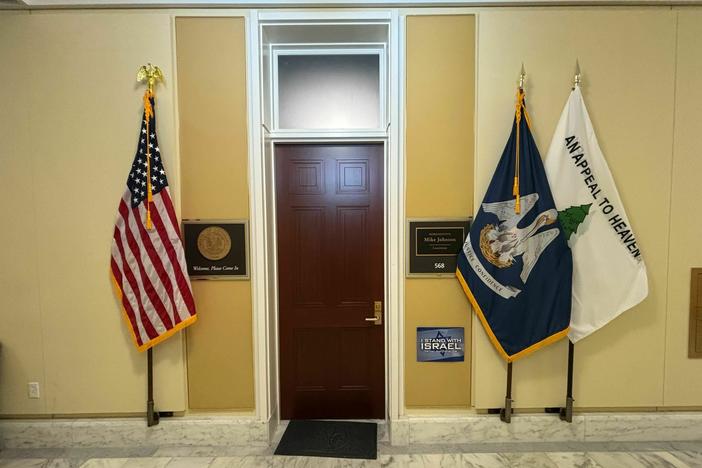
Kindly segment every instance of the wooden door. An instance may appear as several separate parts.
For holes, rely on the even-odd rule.
[[[281,415],[283,419],[333,418],[384,418],[384,325],[366,318],[373,318],[376,300],[382,303],[382,320],[384,324],[384,205],[383,144],[334,144],[296,145],[275,145],[279,286],[279,308]]]

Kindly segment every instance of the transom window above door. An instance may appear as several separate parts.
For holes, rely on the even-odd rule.
[[[357,47],[274,48],[272,52],[271,69],[271,111],[273,131],[282,132],[320,131],[325,132],[356,132],[386,130],[385,103],[385,44],[371,45],[365,44]]]

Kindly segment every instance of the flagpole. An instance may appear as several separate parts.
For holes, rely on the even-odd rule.
[[[566,404],[565,408],[560,408],[559,416],[561,420],[572,423],[573,404],[574,401],[573,396],[573,383],[574,343],[569,340],[568,362],[567,381],[567,385]]]
[[[149,146],[150,131],[149,126],[149,120],[152,115],[150,100],[153,95],[153,89],[156,82],[162,80],[163,75],[159,67],[153,66],[150,62],[145,66],[140,67],[137,73],[137,82],[147,81],[147,91],[144,98],[144,114],[146,119],[147,159],[147,200],[146,205],[147,209],[146,230],[152,229],[151,223],[150,210],[152,191],[150,183],[151,181],[151,166]],[[147,426],[151,427],[159,424],[160,417],[159,413],[155,411],[155,405],[153,395],[153,348],[147,349]]]
[[[561,408],[560,407],[559,415],[560,419],[568,423],[572,423],[573,407],[573,384],[574,362],[574,343],[569,340],[568,351],[567,387],[566,396],[566,406]],[[573,91],[580,86],[581,80],[581,74],[579,62],[576,58],[576,67],[572,89]]]
[[[512,390],[512,362],[508,362],[507,371],[507,380],[506,387],[505,406],[500,411],[500,420],[506,423],[511,423],[512,407],[512,403],[513,401],[511,396]]]
[[[515,172],[513,194],[516,197],[515,202],[515,212],[518,213],[520,212],[519,169],[519,119],[521,114],[521,110],[524,87],[526,79],[526,75],[523,62],[522,62],[518,85],[519,89],[518,93],[517,112],[516,118],[517,122],[516,126],[517,132],[516,154],[515,157]],[[507,376],[505,402],[504,408],[500,409],[500,420],[506,423],[511,423],[512,407],[512,362],[510,361],[507,366]]]
[[[159,413],[154,410],[153,387],[153,348],[149,348],[147,351],[147,426],[151,427],[159,424],[160,417]]]

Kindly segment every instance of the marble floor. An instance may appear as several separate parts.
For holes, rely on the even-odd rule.
[[[702,441],[696,442],[639,442],[597,443],[593,442],[563,443],[528,443],[425,445],[399,447],[380,442],[378,460],[353,460],[305,457],[285,457],[272,455],[273,447],[155,447],[87,449],[0,449],[0,467],[83,468],[167,468],[306,467],[464,467],[468,468],[517,467],[537,468],[545,467],[612,468],[670,467],[683,468],[702,468]]]

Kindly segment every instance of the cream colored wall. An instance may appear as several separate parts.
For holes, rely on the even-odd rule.
[[[698,248],[702,230],[702,218],[700,212],[702,161],[699,139],[702,134],[702,121],[698,104],[702,102],[702,52],[699,46],[702,35],[702,9],[680,9],[677,37],[677,74],[675,100],[675,137],[672,166],[672,190],[671,209],[669,221],[670,233],[668,276],[668,308],[665,356],[664,404],[668,406],[702,406],[702,359],[687,359],[690,291],[690,268],[702,266],[702,249]]]
[[[183,218],[244,219],[249,218],[248,183],[245,18],[186,17],[176,19],[179,112],[183,195]],[[247,281],[192,281],[199,317],[198,325],[187,330],[189,406],[193,409],[222,409],[253,410],[254,404],[253,357],[251,302],[251,282]]]
[[[114,215],[133,154],[141,109],[141,90],[133,83],[136,67],[150,60],[163,68],[167,83],[158,87],[158,130],[175,199],[179,199],[174,105],[175,95],[171,13],[125,11],[0,13],[0,191],[2,224],[0,243],[0,414],[135,413],[144,411],[145,357],[134,350],[112,293],[107,270]],[[579,57],[584,76],[583,90],[598,136],[642,245],[649,271],[651,295],[644,303],[576,346],[576,405],[583,407],[702,406],[702,360],[689,360],[686,356],[690,266],[702,266],[697,240],[702,227],[694,211],[701,194],[696,178],[702,169],[696,149],[702,59],[697,45],[702,37],[701,8],[554,8],[484,9],[477,11],[477,122],[475,167],[456,156],[448,184],[433,184],[444,176],[426,159],[431,154],[459,153],[446,139],[459,139],[469,157],[472,146],[459,123],[449,134],[428,97],[408,102],[407,141],[407,216],[466,216],[480,201],[505,142],[512,116],[514,85],[522,60],[528,72],[527,92],[537,143],[544,153],[569,90],[575,59]],[[190,393],[199,407],[253,408],[252,362],[247,357],[251,336],[248,282],[195,284],[201,311],[223,310],[223,304],[236,304],[237,311],[231,315],[208,314],[189,330],[190,378],[202,388],[241,377],[241,393]],[[440,324],[468,326],[466,303],[453,279],[406,281],[406,400],[409,407],[466,406],[469,363],[434,369],[413,363],[415,326]],[[566,345],[561,342],[514,364],[516,406],[533,408],[561,405],[565,382]],[[472,392],[477,408],[501,406],[504,398],[504,367],[479,325],[473,327]],[[463,18],[434,18],[416,26],[447,25],[425,44],[408,42],[408,59],[417,51],[420,65],[437,63],[465,73],[472,46],[462,41],[450,45],[445,37],[452,31],[469,39]],[[156,401],[161,409],[183,410],[186,406],[183,340],[178,335],[156,348]],[[247,217],[242,200],[246,192],[229,192],[233,205],[207,203],[206,193],[196,191],[182,203],[194,216]],[[183,152],[207,156],[188,142],[188,108],[202,117],[202,104],[183,96],[179,110]],[[467,129],[471,106],[453,104],[438,87],[435,95],[454,112]],[[219,163],[242,175],[245,169],[228,159],[226,145],[213,143]],[[430,55],[438,43],[460,52],[457,70],[449,59]],[[234,337],[241,348],[209,362],[208,357]],[[43,398],[31,401],[25,396],[28,381],[40,382]],[[187,159],[182,169],[196,181],[200,159]],[[224,134],[238,149],[246,135]],[[414,84],[408,75],[408,92],[421,93],[422,80]],[[211,369],[225,369],[224,381],[212,380]],[[440,203],[420,200],[418,195],[435,192]],[[224,94],[223,101],[240,106],[242,97]],[[465,93],[473,86],[451,82],[452,89]],[[436,83],[438,74],[427,68],[427,83]],[[212,292],[198,294],[200,284]],[[437,132],[420,137],[421,129]],[[226,327],[237,327],[236,338]],[[227,33],[238,37],[237,26]]]
[[[158,89],[157,104],[159,141],[173,191],[177,194],[171,25],[168,13],[69,12],[0,15],[0,193],[2,226],[0,240],[0,414],[136,413],[145,411],[146,355],[136,351],[124,323],[108,277],[110,246],[116,211],[135,151],[141,116],[141,90],[135,86],[136,69],[148,60],[162,67],[167,83]],[[155,399],[160,410],[185,410],[185,383],[182,336],[177,335],[155,348]],[[41,400],[27,399],[27,384],[31,380],[41,384]]]
[[[406,90],[406,217],[467,217],[472,215],[474,99],[475,67],[475,17],[471,15],[455,16],[411,16],[407,18]],[[466,305],[462,290],[454,277],[442,278],[413,278],[405,280],[405,403],[408,408],[445,407],[470,407],[470,344],[471,330],[470,311]],[[465,327],[466,362],[436,363],[416,362],[416,328],[420,326],[436,326]]]
[[[526,89],[528,106],[537,144],[543,156],[570,90],[575,63],[579,59],[583,74],[583,92],[597,133],[642,248],[649,274],[650,294],[647,300],[575,346],[575,400],[578,407],[654,407],[673,402],[664,398],[664,365],[681,370],[685,356],[666,356],[666,334],[668,279],[668,261],[675,78],[675,39],[677,11],[669,8],[622,9],[612,8],[490,9],[479,14],[478,65],[478,111],[475,204],[480,202],[508,136],[513,116],[515,85],[522,61],[528,74]],[[564,399],[567,346],[564,340],[514,364],[513,396],[517,407],[536,408],[561,405]],[[479,326],[474,327],[475,404],[477,408],[499,407],[504,401],[505,367]],[[702,404],[701,375],[686,379],[679,373],[666,379],[672,395],[677,389],[697,383],[697,398],[676,398],[689,404]],[[700,192],[674,179],[678,199]],[[692,135],[686,144],[678,144],[678,151],[691,157]],[[685,338],[680,320],[669,320],[682,342]],[[692,230],[686,229],[677,240],[687,239],[693,245]],[[682,115],[694,118],[692,102]],[[693,41],[680,49],[691,54]],[[688,299],[681,296],[679,309]],[[676,221],[682,222],[681,206]]]

